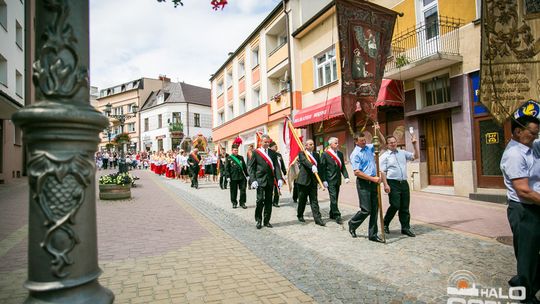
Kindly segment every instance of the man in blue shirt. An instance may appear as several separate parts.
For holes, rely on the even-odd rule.
[[[410,213],[409,209],[410,201],[410,191],[407,179],[407,161],[416,159],[418,156],[418,151],[416,145],[416,138],[412,137],[412,142],[414,149],[414,153],[405,150],[397,149],[397,140],[393,135],[386,137],[387,149],[381,156],[380,161],[380,169],[387,179],[384,185],[385,190],[388,194],[389,200],[389,207],[384,218],[384,229],[385,233],[389,234],[389,225],[397,211],[401,225],[401,233],[411,237],[415,237],[415,233],[410,230]]]
[[[378,195],[377,188],[382,179],[377,175],[373,144],[367,144],[364,134],[356,134],[354,140],[356,146],[350,156],[350,159],[354,173],[357,178],[356,185],[361,210],[356,213],[348,223],[350,233],[353,238],[357,238],[356,230],[368,216],[370,217],[369,224],[368,239],[375,242],[384,242],[378,235],[377,219],[378,203]],[[375,131],[380,133],[378,124],[375,124]],[[384,137],[381,137],[384,143]]]
[[[540,143],[537,139],[539,131],[539,121],[535,118],[528,116],[524,116],[512,121],[512,137],[503,154],[500,165],[507,189],[508,211],[508,219],[512,230],[514,250],[517,262],[517,275],[509,280],[510,286],[522,286],[526,288],[526,296],[525,303],[540,303],[534,296],[540,289],[540,194],[539,190],[540,174]]]

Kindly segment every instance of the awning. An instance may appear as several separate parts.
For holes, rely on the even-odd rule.
[[[405,97],[404,92],[403,82],[398,80],[387,79],[383,79],[381,85],[376,103],[374,104],[377,106],[404,106]]]
[[[301,109],[297,112],[293,119],[293,123],[294,127],[301,127],[318,122],[329,119],[345,115],[344,114],[341,105],[341,96],[337,96],[326,101],[312,106]]]

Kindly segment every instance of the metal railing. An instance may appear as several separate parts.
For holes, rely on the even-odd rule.
[[[436,54],[459,55],[459,28],[461,24],[461,20],[457,18],[442,16],[438,16],[438,19],[433,22],[427,24],[421,23],[411,28],[406,30],[393,39],[390,54],[385,68],[385,72],[401,68],[405,66]]]

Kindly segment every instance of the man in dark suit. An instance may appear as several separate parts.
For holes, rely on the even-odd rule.
[[[281,188],[283,181],[274,150],[269,149],[269,145],[271,141],[270,137],[265,134],[262,137],[262,147],[255,150],[254,151],[248,165],[248,170],[252,189],[256,189],[257,193],[255,215],[256,225],[257,229],[261,229],[263,220],[265,227],[272,228],[270,221],[272,209],[272,196],[274,184]],[[264,210],[264,219],[263,218],[263,208]]]
[[[287,172],[283,159],[282,155],[278,152],[277,151],[277,145],[275,141],[272,141],[269,146],[269,148],[275,152],[278,165],[279,168],[282,174],[282,176],[286,176]],[[279,195],[280,197],[279,189],[275,186],[274,185],[273,196],[273,200],[272,205],[279,208]]]
[[[299,189],[297,216],[300,222],[305,222],[303,215],[308,197],[309,197],[310,204],[316,225],[325,226],[325,224],[322,220],[319,208],[317,194],[317,185],[318,183],[315,174],[321,171],[319,169],[321,164],[319,156],[314,150],[315,146],[313,140],[306,140],[306,150],[308,154],[308,157],[302,152],[298,154],[299,168],[300,168],[299,175],[296,182]]]
[[[227,171],[226,165],[229,154],[228,154],[223,150],[221,154],[217,157],[219,157],[218,161],[219,163],[220,173],[219,184],[221,189],[223,190],[227,189],[227,185],[228,183],[226,175],[226,169]]]
[[[330,210],[329,215],[330,219],[335,219],[338,224],[342,224],[341,214],[338,207],[338,200],[342,176],[345,178],[345,182],[348,183],[349,179],[348,173],[345,166],[343,154],[338,149],[339,144],[337,137],[332,137],[328,140],[329,148],[321,155],[321,166],[325,176],[324,185],[328,190],[330,198]]]
[[[190,168],[191,176],[191,187],[194,188],[198,189],[198,178],[200,167],[200,163],[201,159],[199,155],[198,154],[198,148],[194,148],[190,154],[187,160]]]
[[[232,146],[232,154],[227,157],[225,163],[225,175],[227,180],[230,184],[230,192],[231,200],[233,208],[237,208],[238,203],[237,198],[238,190],[240,193],[240,197],[239,201],[240,205],[243,209],[247,208],[245,204],[246,202],[246,189],[248,172],[247,171],[247,166],[242,156],[238,154],[238,145],[234,144]]]

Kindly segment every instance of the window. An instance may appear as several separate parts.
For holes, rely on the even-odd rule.
[[[158,95],[157,98],[157,105],[165,103],[164,102],[164,93],[163,95],[162,93]]]
[[[7,32],[7,6],[4,0],[0,0],[0,26],[2,26]]]
[[[217,96],[221,95],[223,92],[223,80],[221,80],[221,81],[217,83]]]
[[[16,69],[15,73],[16,79],[16,83],[15,90],[16,94],[20,97],[22,97],[23,85],[23,78],[22,74],[18,71]]]
[[[438,36],[439,32],[438,25],[438,15],[437,0],[423,0],[423,7],[422,11],[423,15],[423,20],[425,25],[426,31],[425,36],[426,34],[426,40],[428,40]]]
[[[228,70],[230,71],[227,71],[226,76],[227,88],[231,87],[232,85],[232,70]]]
[[[443,103],[450,102],[450,83],[448,75],[443,76],[435,77],[428,81],[422,83],[424,94],[425,101],[425,106],[430,106]]]
[[[194,127],[199,127],[201,126],[200,119],[200,114],[198,113],[194,113]]]
[[[127,131],[130,132],[135,132],[135,123],[128,123],[127,126]]]
[[[149,118],[145,118],[144,121],[144,131],[148,131],[149,129]]]
[[[222,111],[218,113],[218,125],[219,125],[223,124],[225,119],[224,118],[224,112]]]
[[[7,86],[7,61],[0,53],[0,83],[4,85],[5,86]]]
[[[137,105],[134,103],[133,104],[129,104],[128,107],[128,113],[133,113],[133,106]]]
[[[115,115],[122,115],[124,114],[123,107],[124,106],[120,106],[113,109],[114,116]]]
[[[239,61],[238,76],[239,79],[245,76],[245,65],[244,61],[241,61],[240,63]]]
[[[253,101],[252,103],[253,107],[256,107],[260,105],[260,90],[261,89],[257,88],[253,90],[253,96],[252,94]]]
[[[15,30],[16,36],[16,43],[18,47],[22,50],[23,42],[23,31],[22,27],[18,21],[16,19],[16,26]]]
[[[227,113],[228,120],[230,120],[234,118],[234,105],[232,104],[228,106]]]
[[[16,126],[14,126],[14,144],[17,145],[22,145],[22,132],[20,127]]]
[[[254,68],[258,66],[259,64],[259,48],[257,47],[253,49],[251,54],[252,60],[252,68]]]
[[[181,112],[173,112],[172,115],[172,123],[180,123],[181,121]]]
[[[162,128],[162,114],[159,114],[158,117],[158,128],[157,126],[158,130],[160,128]]]
[[[316,64],[316,71],[317,87],[321,87],[330,83],[337,80],[337,69],[335,51],[335,47],[332,45],[331,49],[320,55],[315,58]]]
[[[124,132],[124,128],[123,127],[119,125],[120,126],[115,127],[114,130],[115,134],[119,134]]]
[[[246,112],[246,102],[245,97],[241,97],[239,101],[239,114],[242,114]]]

